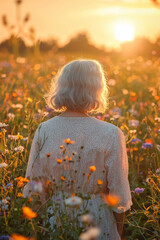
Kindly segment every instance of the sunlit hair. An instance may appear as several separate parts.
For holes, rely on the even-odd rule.
[[[98,61],[94,60],[82,59],[77,59],[79,60],[72,61],[67,64],[61,68],[52,80],[50,89],[48,93],[44,97],[48,106],[60,112],[66,110],[66,109],[74,111],[87,112],[104,112],[108,107],[108,88],[105,77],[104,72],[101,65]]]

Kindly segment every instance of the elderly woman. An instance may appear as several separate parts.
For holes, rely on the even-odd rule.
[[[125,137],[120,128],[108,122],[102,121],[88,115],[91,112],[100,112],[104,113],[108,106],[108,89],[102,67],[98,61],[92,60],[79,59],[68,63],[58,72],[53,81],[49,92],[45,97],[47,104],[61,113],[60,115],[52,118],[40,124],[36,131],[32,144],[26,173],[26,177],[32,179],[36,177],[42,176],[46,179],[54,180],[58,182],[67,180],[67,176],[62,173],[62,159],[60,156],[60,151],[64,154],[67,148],[68,151],[66,159],[72,160],[72,169],[74,173],[74,185],[69,191],[74,192],[89,193],[91,197],[89,208],[90,213],[95,217],[95,221],[101,230],[100,240],[119,240],[122,233],[125,213],[130,208],[132,204],[130,188],[128,178],[128,161],[126,147]],[[100,190],[104,194],[116,195],[119,199],[118,205],[112,207],[113,211],[106,208],[100,208],[101,202]],[[23,192],[24,196],[29,196],[29,184],[27,184]],[[41,196],[42,203],[45,199],[44,192]],[[64,189],[67,193],[67,184]]]

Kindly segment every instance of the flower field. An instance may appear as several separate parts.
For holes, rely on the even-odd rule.
[[[0,188],[0,240],[5,239],[25,240],[26,239],[74,239],[96,239],[99,234],[99,230],[95,225],[91,215],[83,209],[83,213],[80,217],[77,206],[81,205],[83,201],[87,201],[90,196],[83,196],[83,193],[79,194],[73,193],[72,196],[63,196],[59,201],[64,201],[66,205],[70,210],[68,216],[66,212],[61,214],[55,227],[54,231],[51,235],[49,223],[44,224],[46,220],[45,209],[51,205],[50,199],[43,206],[39,205],[39,196],[44,186],[41,182],[31,182],[35,193],[31,198],[24,198],[22,192],[25,185],[29,180],[25,178],[26,168],[32,141],[35,131],[41,122],[58,115],[53,109],[49,109],[45,104],[44,95],[49,89],[51,79],[57,72],[59,68],[68,62],[78,57],[67,54],[45,54],[37,56],[17,57],[7,53],[0,54],[0,175],[1,179]],[[101,120],[109,122],[121,128],[126,138],[126,144],[129,162],[129,179],[132,195],[133,206],[126,213],[123,235],[123,239],[134,240],[139,239],[157,240],[160,239],[160,132],[160,59],[154,54],[150,59],[146,59],[141,56],[131,59],[126,60],[122,59],[116,61],[108,56],[104,57],[89,56],[89,58],[94,58],[100,61],[105,71],[109,88],[109,108],[103,116],[101,113],[93,116]],[[105,196],[103,199],[105,205],[110,209],[117,203],[118,199],[114,196]],[[45,188],[49,197],[52,192],[52,186],[54,183],[49,179],[45,183]],[[68,145],[73,144],[70,139],[66,139],[64,143],[60,148],[67,149]],[[91,166],[88,170],[88,182],[91,174],[96,171],[95,166]],[[97,178],[97,185],[101,190],[102,181]],[[58,210],[59,203],[53,208],[53,213]],[[65,181],[65,177],[61,176],[61,185]],[[56,164],[61,164],[62,159],[58,159]],[[67,159],[68,162],[73,159]]]

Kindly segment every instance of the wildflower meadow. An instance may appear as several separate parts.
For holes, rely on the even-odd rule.
[[[22,192],[24,187],[29,181],[25,176],[26,168],[30,149],[33,137],[36,129],[40,123],[58,115],[54,109],[50,109],[45,105],[44,94],[48,91],[52,77],[57,73],[58,69],[69,61],[78,57],[67,54],[41,54],[37,57],[30,55],[23,57],[17,57],[8,53],[4,53],[0,55],[0,174],[1,178],[0,189],[0,239],[66,239],[97,239],[100,230],[95,225],[91,215],[85,210],[84,203],[89,201],[90,197],[78,192],[68,196],[63,195],[57,201],[49,214],[51,218],[59,209],[59,205],[63,202],[65,211],[60,213],[51,235],[50,223],[46,221],[46,211],[47,207],[51,206],[50,196],[54,194],[52,187],[56,184],[52,178],[45,182],[32,181],[31,186],[35,193],[29,198],[24,198]],[[104,68],[109,88],[109,108],[103,116],[101,113],[92,116],[103,121],[109,122],[119,127],[125,135],[127,151],[129,162],[129,180],[131,189],[133,205],[126,215],[123,233],[123,239],[140,239],[156,240],[160,239],[160,127],[160,59],[153,56],[149,59],[140,56],[130,59],[122,59],[118,62],[108,57],[101,57],[97,58]],[[64,139],[64,143],[60,147],[62,155],[57,161],[57,164],[69,164],[71,169],[74,152],[71,159],[67,159],[66,151],[70,144],[74,144],[71,139]],[[112,209],[118,202],[117,196],[102,196],[105,207]],[[40,202],[40,195],[44,188],[48,195],[48,201],[42,205]],[[56,187],[65,187],[66,178],[61,175],[61,180]],[[96,171],[95,166],[91,166],[88,170],[88,182],[90,175]],[[102,183],[101,179],[97,179],[97,184],[100,190]],[[95,56],[86,56],[84,57],[95,58]],[[48,159],[51,153],[48,153]]]

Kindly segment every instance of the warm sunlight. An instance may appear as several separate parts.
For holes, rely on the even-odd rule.
[[[119,42],[132,41],[134,38],[135,34],[134,27],[132,23],[124,22],[116,22],[114,28],[115,35],[117,40],[121,41]]]

